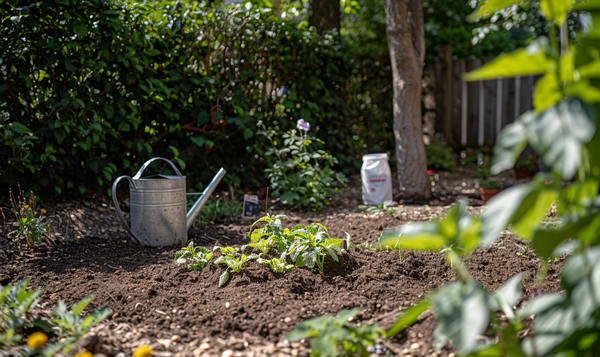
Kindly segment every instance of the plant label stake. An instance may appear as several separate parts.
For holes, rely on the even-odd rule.
[[[213,179],[190,210],[186,213],[186,177],[182,175],[175,165],[168,159],[157,157],[146,161],[134,177],[124,176],[118,177],[112,185],[112,198],[120,221],[131,235],[141,244],[155,246],[168,246],[181,243],[182,239],[187,241],[187,231],[193,224],[197,216],[218,184],[227,173],[222,167]],[[131,229],[127,224],[119,207],[116,195],[117,185],[121,179],[129,180]],[[164,160],[172,167],[176,175],[156,175],[141,177],[144,171],[154,160]]]
[[[253,219],[259,216],[259,196],[255,195],[244,194],[244,200],[243,205],[242,218],[249,218]]]

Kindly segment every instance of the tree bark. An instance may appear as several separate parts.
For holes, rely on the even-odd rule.
[[[325,31],[336,29],[340,29],[340,0],[309,0],[308,22],[310,26],[315,26],[319,34],[321,34]]]
[[[385,0],[386,23],[388,43],[392,67],[394,96],[393,97],[394,133],[396,145],[395,151],[400,189],[404,194],[404,198],[417,199],[431,199],[431,187],[427,172],[427,164],[425,148],[423,140],[421,106],[422,80],[425,50],[422,0]]]

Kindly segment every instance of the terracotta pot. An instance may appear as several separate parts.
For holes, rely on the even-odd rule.
[[[531,170],[532,169],[523,168],[517,169],[519,168],[514,168],[513,171],[514,171],[515,179],[524,179],[529,178]]]
[[[480,192],[482,200],[483,200],[484,204],[494,196],[503,190],[501,189],[490,189],[480,188]]]

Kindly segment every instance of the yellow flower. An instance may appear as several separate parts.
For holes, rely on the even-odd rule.
[[[328,206],[331,204],[329,200],[325,200],[324,203],[327,207]]]
[[[133,357],[150,357],[152,353],[152,348],[146,345],[143,345],[139,347],[133,352]]]
[[[86,350],[82,351],[84,352],[80,352],[75,355],[75,357],[94,357],[94,355],[90,352]]]
[[[32,349],[36,350],[40,350],[46,343],[48,339],[48,338],[44,333],[40,332],[35,332],[28,337],[27,341],[27,345]]]
[[[24,208],[24,209],[28,209],[29,207],[29,205],[25,205]]]
[[[41,211],[42,214],[46,214],[48,212],[46,210],[42,208]]]

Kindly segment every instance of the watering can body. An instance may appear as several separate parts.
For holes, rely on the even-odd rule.
[[[174,164],[166,158],[153,158],[145,163],[134,177],[124,176],[117,178],[113,184],[112,193],[113,202],[122,223],[131,235],[139,242],[144,245],[157,246],[168,246],[181,243],[182,240],[187,240],[187,233],[202,208],[214,190],[225,174],[225,170],[221,169],[188,213],[187,211],[186,192],[186,177],[182,175]],[[117,184],[123,179],[129,180],[130,196],[130,207],[131,229],[127,224],[120,210],[116,195]],[[143,172],[154,160],[164,160],[170,164],[177,175],[155,175],[142,177]]]

